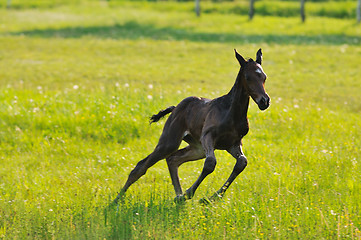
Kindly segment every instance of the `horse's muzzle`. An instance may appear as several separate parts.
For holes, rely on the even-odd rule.
[[[268,96],[264,97],[262,97],[258,102],[257,104],[260,110],[262,110],[262,111],[267,109],[269,107],[270,103],[270,97]]]

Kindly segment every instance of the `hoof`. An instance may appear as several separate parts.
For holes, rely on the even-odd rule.
[[[211,204],[211,200],[207,198],[203,198],[199,200],[199,203],[203,205],[210,205]]]
[[[200,203],[206,205],[208,205],[212,203],[213,202],[218,201],[222,199],[222,195],[220,195],[217,193],[216,193],[211,196],[212,197],[206,198],[206,197],[199,200]]]
[[[210,201],[212,201],[212,202],[221,200],[223,197],[223,196],[217,193],[213,194],[210,198],[209,197]]]
[[[120,192],[110,205],[114,205],[115,206],[119,204],[124,202],[125,192]]]
[[[174,202],[177,204],[185,203],[185,202],[187,199],[185,195],[178,195],[180,196],[176,196],[174,199]]]

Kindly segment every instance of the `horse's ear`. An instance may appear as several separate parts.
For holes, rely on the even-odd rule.
[[[243,67],[244,67],[246,63],[246,60],[238,53],[236,49],[234,49],[235,53],[235,55],[238,61],[242,68]]]
[[[256,58],[256,62],[261,65],[262,61],[262,52],[261,48],[257,51]]]

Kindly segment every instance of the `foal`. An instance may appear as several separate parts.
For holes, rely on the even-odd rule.
[[[249,127],[247,116],[250,96],[262,111],[268,108],[270,103],[270,98],[265,91],[264,87],[266,76],[261,66],[262,60],[262,52],[260,48],[256,55],[256,62],[251,59],[247,61],[235,50],[236,57],[241,67],[235,82],[228,94],[212,100],[198,97],[188,97],[181,101],[176,107],[172,106],[151,117],[151,122],[156,122],[167,114],[172,112],[166,122],[158,143],[153,152],[137,164],[130,174],[127,181],[114,201],[116,204],[131,185],[146,173],[147,169],[154,165],[158,161],[165,158],[168,166],[172,182],[176,195],[175,202],[182,202],[193,197],[197,189],[206,176],[213,172],[216,166],[215,149],[226,150],[236,159],[236,163],[230,176],[224,184],[209,200],[213,200],[218,197],[222,197],[230,185],[241,172],[243,171],[247,164],[247,160],[242,151],[242,138],[248,133]],[[193,185],[183,193],[180,183],[178,173],[178,169],[181,164],[190,161],[198,160],[205,158],[203,169],[200,175]],[[190,144],[186,147],[178,150],[182,140]]]

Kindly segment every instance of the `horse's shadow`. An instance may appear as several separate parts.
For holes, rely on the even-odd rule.
[[[161,200],[157,199],[155,200],[151,197],[149,201],[128,201],[125,199],[116,204],[112,203],[106,207],[102,208],[104,216],[104,222],[105,226],[108,230],[106,237],[110,239],[133,239],[134,231],[143,231],[141,227],[147,225],[151,225],[159,222],[163,222],[168,224],[177,225],[181,220],[182,213],[187,209],[185,204],[175,204],[171,199],[165,200],[166,199]],[[140,232],[138,233],[141,235],[144,233]]]

